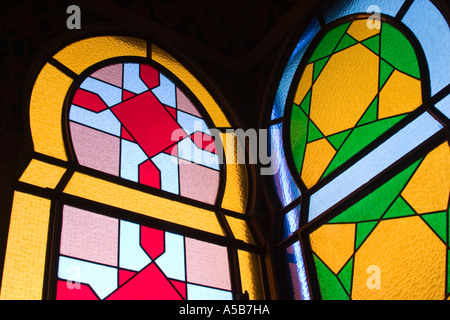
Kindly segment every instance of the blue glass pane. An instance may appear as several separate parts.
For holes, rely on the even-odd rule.
[[[433,95],[450,83],[450,65],[449,61],[450,51],[450,29],[445,19],[440,12],[430,1],[424,0],[415,0],[402,20],[414,33],[418,39],[425,53],[430,73],[431,93]]]
[[[284,218],[283,233],[283,239],[285,239],[290,236],[296,231],[297,231],[299,227],[300,207],[301,206],[298,206],[287,213],[286,213]]]
[[[187,283],[187,295],[189,300],[231,300],[233,299],[231,291],[228,291],[212,288],[200,286]]]
[[[310,300],[310,296],[304,263],[300,243],[296,242],[285,250],[285,256],[287,263],[286,265],[287,271],[289,289],[290,289],[291,298],[298,300]]]
[[[150,258],[147,254],[142,248],[140,242],[140,225],[130,222],[121,220],[120,222],[119,263],[119,267],[134,271],[140,271],[151,262]]]
[[[70,108],[69,115],[70,120],[90,127],[105,132],[109,133],[116,136],[120,136],[121,132],[121,124],[112,112],[108,109],[102,111],[97,113],[77,106],[72,104]]]
[[[99,80],[89,77],[84,80],[80,86],[81,89],[92,92],[96,94],[110,107],[122,102],[122,89],[115,86]]]
[[[282,122],[269,127],[270,150],[272,165],[279,169],[273,174],[273,179],[276,191],[283,207],[284,207],[290,203],[301,195],[300,190],[293,179],[286,162],[284,150],[282,143]]]
[[[303,34],[301,38],[297,44],[286,66],[279,84],[274,103],[271,116],[271,120],[276,119],[283,116],[285,107],[286,99],[293,77],[304,54],[307,48],[313,39],[320,29],[320,25],[317,17],[314,17]]]
[[[123,88],[127,90],[136,94],[142,93],[148,90],[148,88],[145,84],[140,77],[140,65],[136,63],[125,63],[123,73]]]
[[[379,12],[386,15],[395,16],[405,1],[395,0],[342,0],[340,1],[333,1],[330,5],[326,6],[323,10],[324,19],[327,24],[335,20],[348,15],[358,13],[366,13]],[[373,6],[379,7],[376,10],[372,10]]]
[[[147,159],[147,156],[138,144],[133,142],[128,141],[124,139],[121,139],[121,150],[120,173],[120,177],[136,182],[140,181],[139,180],[139,165]]]
[[[435,107],[440,111],[448,118],[450,119],[450,95],[447,95],[446,97],[437,103],[436,103]]]
[[[308,220],[312,220],[337,203],[368,182],[374,177],[386,169],[396,161],[414,149],[443,128],[431,115],[425,112],[368,154],[347,170],[338,176],[311,196]]]

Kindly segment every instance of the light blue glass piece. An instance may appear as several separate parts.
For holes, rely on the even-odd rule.
[[[121,220],[120,222],[119,261],[119,267],[138,272],[140,271],[151,262],[151,258],[147,254],[142,248],[140,244],[140,225],[126,221]]]
[[[160,267],[164,274],[169,278],[178,280],[185,281],[185,259],[184,240],[183,236],[167,232],[165,232],[165,252],[155,260],[156,264]]]
[[[271,160],[274,167],[278,169],[273,176],[274,185],[278,196],[283,207],[284,207],[290,203],[301,195],[300,191],[293,178],[289,170],[286,160],[284,150],[282,143],[282,122],[269,127],[270,147]]]
[[[286,213],[284,218],[283,235],[283,239],[285,239],[292,235],[295,231],[297,231],[299,227],[300,207],[301,206],[298,206],[293,209],[287,213]]]
[[[148,158],[147,156],[138,144],[121,138],[121,147],[120,170],[120,177],[129,180],[136,182],[139,182],[139,165]]]
[[[128,91],[138,94],[142,93],[148,90],[148,88],[145,84],[140,77],[140,65],[136,63],[125,63],[123,73],[123,88]]]
[[[199,118],[190,114],[177,110],[177,121],[179,124],[188,135],[190,135],[197,131],[205,133],[209,135],[211,135],[208,127],[205,121],[201,118]]]
[[[392,16],[394,17],[398,12],[402,6],[405,0],[341,0],[339,1],[333,1],[327,6],[323,9],[323,13],[324,19],[327,24],[335,20],[345,16],[357,13],[368,13],[370,14],[376,12]]]
[[[98,113],[88,110],[72,104],[70,108],[69,115],[69,120],[79,123],[104,132],[109,133],[115,136],[121,136],[121,124],[112,112],[108,109],[102,111]]]
[[[175,108],[176,108],[176,88],[173,82],[171,81],[161,73],[160,72],[159,81],[159,86],[151,90],[162,104]]]
[[[155,156],[150,158],[160,171],[161,181],[161,189],[170,193],[179,194],[178,165],[178,159],[171,155],[164,153],[160,153]]]
[[[443,113],[446,117],[450,119],[450,95],[447,95],[446,97],[437,103],[435,105],[436,108]]]
[[[285,252],[287,272],[287,276],[290,278],[288,282],[289,284],[292,298],[296,300],[311,300],[310,295],[308,283],[306,273],[305,266],[302,253],[300,243],[297,241],[287,248]]]
[[[187,286],[187,296],[188,300],[231,300],[233,299],[231,291],[228,291],[207,287],[197,285],[188,283]]]
[[[283,116],[285,107],[286,100],[289,90],[291,86],[292,80],[300,62],[307,48],[313,39],[320,29],[320,25],[317,17],[314,17],[309,25],[302,35],[293,52],[286,66],[280,81],[275,98],[271,116],[271,120],[277,119]]]
[[[58,277],[71,282],[69,284],[75,291],[77,283],[89,284],[93,291],[98,295],[100,299],[103,299],[118,288],[118,272],[117,268],[107,266],[62,256],[59,257]]]
[[[450,83],[450,29],[445,19],[438,9],[428,0],[415,0],[410,7],[401,21],[409,27],[418,39],[425,53],[429,69],[431,89],[431,94],[434,95]]]
[[[376,176],[382,172],[402,157],[417,147],[443,128],[428,112],[421,115],[368,154],[351,167],[313,194],[310,199],[310,203],[308,220],[310,221],[322,214],[322,213],[348,196]]]
[[[178,156],[182,159],[195,163],[206,166],[212,169],[216,170],[220,169],[219,157],[215,154],[205,150],[203,150],[196,146],[194,142],[188,137],[181,141],[177,144],[178,152]]]
[[[94,78],[88,77],[81,83],[80,88],[95,93],[104,101],[107,106],[111,107],[121,102],[122,102],[122,89],[115,86],[96,79]]]

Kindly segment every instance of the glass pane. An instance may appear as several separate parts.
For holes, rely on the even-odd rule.
[[[402,20],[413,32],[418,39],[425,53],[430,73],[431,93],[433,95],[450,83],[450,65],[448,62],[448,54],[450,51],[450,29],[446,20],[444,17],[431,1],[425,0],[414,1]]]
[[[301,247],[299,242],[296,242],[290,246],[286,249],[284,253],[287,263],[285,264],[286,268],[287,278],[291,298],[297,300],[310,300],[309,288],[305,270]]]
[[[97,70],[84,79],[74,94],[69,112],[71,138],[78,162],[82,165],[175,194],[211,204],[215,203],[219,185],[219,163],[214,140],[205,122],[197,108],[184,92],[162,73],[150,65],[135,63],[116,63]]]
[[[306,186],[310,188],[364,148],[415,109],[422,104],[422,90],[417,57],[412,46],[402,33],[384,21],[379,29],[367,27],[367,18],[341,24],[325,34],[311,55],[297,87],[290,117],[290,143],[296,168]]]
[[[427,155],[396,175],[387,182],[309,234],[322,298],[330,299],[443,299],[448,297],[447,281],[449,272],[447,262],[450,179],[450,148],[446,142]]]
[[[227,248],[158,229],[152,228],[125,220],[113,218],[65,205],[63,212],[58,264],[58,281],[56,285],[56,299],[79,299],[134,300],[143,299],[147,300],[218,299],[232,299],[231,284]]]

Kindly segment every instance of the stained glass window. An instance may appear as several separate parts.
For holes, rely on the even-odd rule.
[[[194,74],[168,53],[146,39],[109,35],[84,38],[59,47],[59,51],[48,50],[49,59],[37,72],[29,103],[30,129],[34,150],[16,185],[1,288],[1,299],[96,299],[197,300],[264,299],[260,252],[261,241],[250,228],[252,217],[248,192],[251,175],[246,166],[235,162],[236,152],[243,147],[227,129],[233,128],[220,104]]]
[[[291,299],[447,299],[449,295],[448,234],[450,178],[448,118],[450,85],[448,54],[450,50],[450,29],[447,21],[434,4],[425,0],[408,2],[376,1],[343,1],[335,1],[322,8],[305,29],[288,61],[278,87],[268,125],[273,160],[280,164],[272,182],[282,205],[278,216],[283,222],[278,247],[284,258],[287,287]],[[434,47],[429,39],[435,39],[439,44]]]

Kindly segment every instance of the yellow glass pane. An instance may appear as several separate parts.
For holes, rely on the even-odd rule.
[[[421,81],[396,70],[395,69],[392,75],[391,75],[379,94],[379,119],[384,118],[412,111],[422,104],[421,87]]]
[[[100,36],[84,39],[76,42],[69,45],[54,55],[54,58],[77,74],[79,74],[91,65],[106,59],[122,56],[134,56],[147,57],[147,44],[145,40],[130,37],[118,36]]]
[[[352,23],[347,31],[348,34],[358,41],[361,41],[380,33],[381,26],[381,22],[380,21],[376,21],[376,23],[373,19],[369,20],[365,19],[360,19],[362,20],[356,20]]]
[[[379,57],[359,43],[348,48],[333,54],[321,72],[313,86],[312,91],[310,117],[321,131],[326,136],[354,127],[377,93],[378,91],[378,77]]]
[[[2,285],[0,297],[4,300],[31,300],[42,299],[43,282],[47,244],[48,227],[51,202],[50,200],[24,193],[19,192],[15,192],[14,197],[11,215],[2,281]]]
[[[238,250],[238,257],[240,269],[241,282],[242,286],[242,292],[248,291],[249,296],[250,300],[260,300],[264,299],[264,294],[262,282],[260,275],[261,270],[259,258],[257,254],[245,251]]]
[[[30,106],[30,124],[33,142],[35,151],[63,160],[67,160],[66,152],[64,147],[61,120],[63,105],[66,94],[73,80],[64,74],[51,64],[47,63],[43,68],[37,78],[31,95]]]
[[[25,171],[20,178],[19,181],[24,182],[38,186],[44,188],[50,188],[54,189],[57,185],[66,170],[67,169],[44,162],[34,159],[32,159]]]
[[[94,177],[76,172],[71,178],[64,191],[66,193],[101,203],[131,211],[151,217],[220,235],[224,235],[223,231],[218,221],[214,212],[160,197],[122,186]]]
[[[214,99],[206,89],[185,67],[166,52],[160,48],[152,44],[152,51],[151,55],[152,59],[165,67],[171,72],[187,86],[199,100],[208,113],[216,127],[230,127],[230,124],[222,110]]]
[[[294,101],[295,104],[300,105],[310,88],[311,88],[313,75],[313,63],[311,63],[306,66],[301,78],[295,94]]]
[[[248,190],[248,179],[245,164],[239,164],[237,155],[238,141],[234,133],[222,133],[221,135],[222,143],[224,148],[226,168],[226,182],[224,194],[222,202],[222,208],[240,213],[245,213],[247,204]]]
[[[324,225],[315,231],[310,235],[311,248],[316,254],[333,272],[337,274],[354,252],[355,230],[355,224],[351,223],[352,224],[328,224]]]
[[[352,294],[352,299],[431,299],[445,299],[446,269],[446,246],[418,215],[404,218],[382,220],[361,246],[355,255]],[[379,271],[379,289],[371,287],[370,282],[376,283],[371,278],[369,266],[375,266]]]
[[[324,172],[334,156],[336,152],[329,142],[324,138],[311,142],[307,144],[305,153],[304,164],[302,171],[301,177],[307,187],[309,188],[316,184]]]
[[[239,240],[241,240],[247,243],[255,244],[254,241],[253,237],[246,221],[242,219],[240,219],[226,215],[226,218],[235,238]]]
[[[450,190],[450,148],[448,144],[444,143],[427,155],[402,193],[403,198],[419,213],[433,212],[446,210],[448,205]]]

